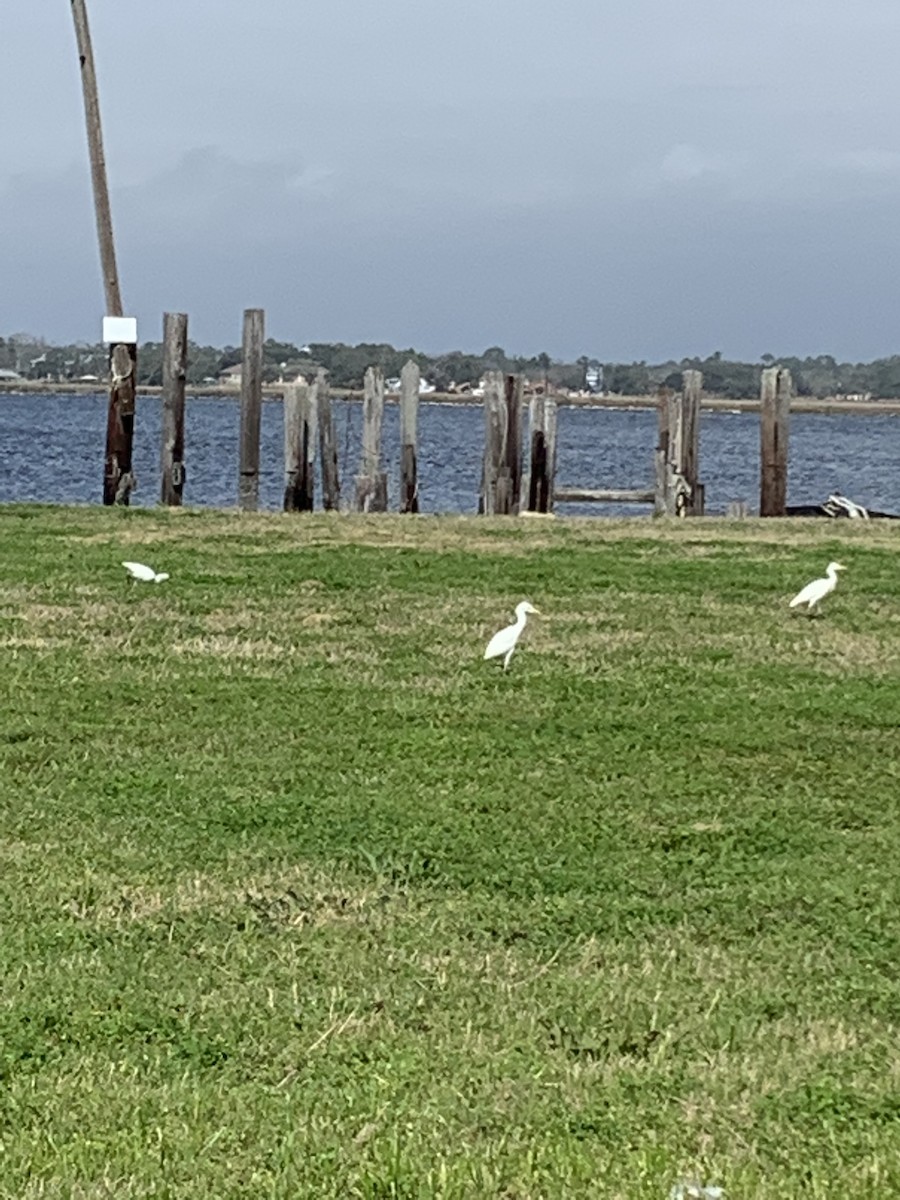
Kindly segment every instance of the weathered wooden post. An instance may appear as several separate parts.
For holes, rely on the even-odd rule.
[[[187,341],[188,319],[184,313],[165,313],[163,331],[162,428],[161,457],[161,503],[170,506],[181,506],[185,480],[184,451],[185,386],[187,363]]]
[[[532,396],[529,406],[530,455],[527,482],[523,480],[523,493],[527,498],[527,511],[545,513],[553,511],[555,475],[557,404],[555,398],[545,394]]]
[[[506,414],[506,431],[504,467],[498,483],[503,485],[502,489],[498,485],[498,511],[507,514],[518,514],[521,502],[522,462],[522,412],[523,380],[521,376],[509,374],[505,380],[504,395]]]
[[[686,370],[683,374],[683,387],[681,393],[673,396],[666,387],[659,390],[659,441],[655,458],[656,476],[654,499],[654,515],[671,515],[675,516],[702,515],[704,510],[704,486],[698,481],[699,461],[700,401],[702,386],[702,373],[696,370]]]
[[[413,360],[408,360],[401,371],[400,406],[400,498],[399,509],[401,513],[415,513],[419,512],[417,469],[417,424],[420,382],[420,372],[418,364]]]
[[[340,487],[338,467],[338,453],[327,374],[323,368],[319,368],[314,385],[318,418],[320,440],[323,507],[327,510],[338,510],[340,505]]]
[[[683,374],[683,383],[679,437],[676,441],[678,452],[676,466],[688,489],[685,498],[683,515],[704,515],[704,487],[699,481],[699,450],[702,373],[698,370],[686,370]]]
[[[107,318],[122,318],[123,313],[116,259],[102,136],[102,129],[95,67],[85,0],[71,0],[80,68],[92,183],[95,216],[102,270]],[[110,341],[110,388],[104,466],[103,501],[105,505],[128,504],[133,486],[132,457],[136,383],[136,333],[129,339],[103,338]]]
[[[381,445],[384,405],[384,374],[382,368],[369,366],[364,375],[362,454],[360,470],[356,480],[356,507],[359,512],[383,512],[387,510],[387,475],[380,470]]]
[[[787,492],[789,419],[792,384],[790,372],[786,369],[775,366],[763,369],[761,377],[761,461],[760,516],[784,516]]]
[[[284,389],[284,440],[285,476],[284,511],[312,511],[314,506],[314,470],[316,439],[316,390],[310,387],[305,379],[301,378]]]
[[[675,498],[673,488],[673,471],[670,450],[671,427],[674,417],[671,390],[662,384],[658,390],[657,410],[658,416],[658,443],[655,455],[655,477],[654,516],[675,516]]]
[[[481,492],[478,512],[489,516],[498,513],[497,500],[498,481],[505,456],[505,432],[506,428],[503,374],[498,371],[488,371],[484,379],[484,398],[485,438]]]
[[[695,370],[685,370],[682,391],[674,396],[667,387],[660,387],[658,394],[658,444],[655,456],[654,514],[658,516],[674,516],[703,515],[705,499],[704,487],[698,480],[699,464],[700,402],[702,387],[702,372]]]
[[[121,504],[127,506],[135,483],[132,467],[132,459],[136,388],[136,333],[126,335],[134,340],[124,341],[120,333],[109,333],[110,328],[117,329],[122,323],[136,326],[134,319],[119,317],[106,317],[104,321],[104,340],[109,343],[110,396],[108,405],[103,500],[105,505]]]
[[[260,427],[261,420],[264,329],[264,311],[260,309],[248,309],[244,311],[242,357],[240,409],[240,455],[238,501],[239,507],[245,511],[257,511],[259,498]]]

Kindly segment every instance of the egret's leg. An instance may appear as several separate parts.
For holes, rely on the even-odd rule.
[[[513,646],[504,657],[504,670],[508,669],[507,668],[515,647]]]

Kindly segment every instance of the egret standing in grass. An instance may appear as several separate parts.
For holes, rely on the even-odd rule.
[[[522,601],[515,608],[516,622],[496,633],[489,642],[484,654],[484,660],[504,656],[503,669],[507,668],[512,654],[525,627],[528,614],[540,614],[539,610],[527,601]]]
[[[146,582],[160,583],[170,578],[168,573],[158,573],[151,567],[138,562],[125,561],[121,564],[131,575],[134,579]]]
[[[846,569],[843,565],[837,562],[830,562],[827,567],[825,577],[813,581],[806,585],[790,602],[789,606],[792,608],[807,604],[807,612],[811,613],[819,602],[834,590],[838,581],[837,572]]]

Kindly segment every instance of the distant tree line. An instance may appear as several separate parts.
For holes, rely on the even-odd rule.
[[[900,354],[868,363],[840,363],[827,354],[812,358],[762,356],[758,363],[726,360],[719,351],[709,356],[662,362],[603,363],[585,355],[570,363],[553,360],[545,352],[529,357],[508,355],[500,346],[490,346],[479,355],[456,351],[432,355],[411,349],[399,350],[388,344],[315,343],[299,346],[269,338],[264,345],[264,379],[267,383],[313,375],[319,367],[326,369],[333,387],[360,389],[367,366],[381,366],[387,378],[399,375],[406,360],[415,359],[423,377],[439,391],[476,385],[487,369],[520,374],[562,390],[583,390],[592,368],[602,365],[605,391],[629,396],[651,394],[662,385],[680,387],[682,371],[690,367],[703,371],[705,392],[733,399],[758,397],[762,368],[777,363],[790,369],[798,395],[820,397],[861,393],[881,398],[900,398]],[[19,333],[0,338],[0,366],[33,380],[71,381],[106,377],[107,350],[102,344],[78,343],[56,346],[39,337]],[[192,342],[189,346],[187,383],[198,386],[219,383],[222,372],[241,361],[241,348],[204,346]],[[156,386],[162,382],[162,343],[148,341],[138,348],[138,383]]]

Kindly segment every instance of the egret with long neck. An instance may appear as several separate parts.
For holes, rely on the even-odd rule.
[[[515,608],[516,622],[496,633],[489,642],[484,654],[484,660],[504,656],[503,666],[504,670],[508,667],[511,656],[524,629],[529,614],[539,614],[539,610],[527,601],[522,601]]]
[[[837,572],[845,569],[842,564],[833,561],[828,564],[825,577],[813,581],[805,586],[790,602],[789,606],[792,608],[807,604],[807,612],[811,613],[824,597],[831,593],[836,587],[838,580]]]

